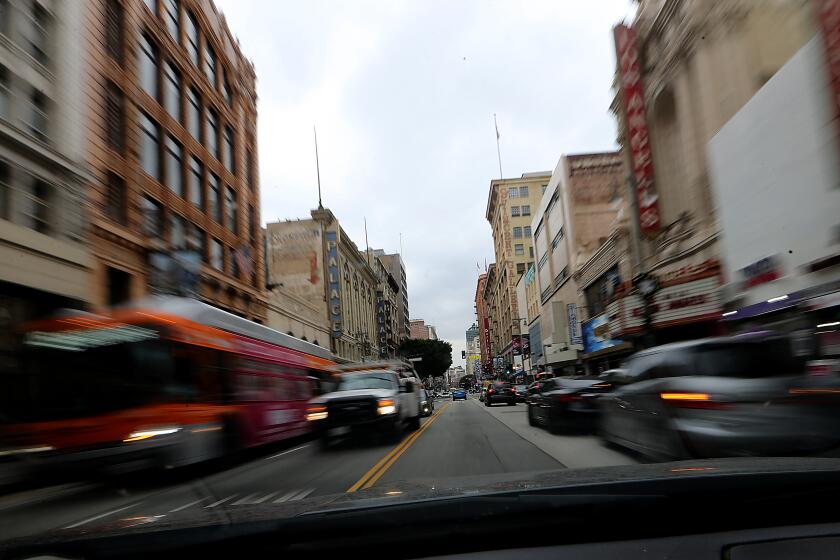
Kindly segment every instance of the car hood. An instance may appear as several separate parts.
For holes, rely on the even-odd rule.
[[[8,544],[13,546],[44,545],[82,540],[88,537],[114,536],[201,527],[206,528],[257,525],[267,522],[281,523],[285,520],[359,510],[377,510],[412,503],[464,499],[561,490],[567,493],[591,494],[598,485],[619,486],[623,483],[669,481],[680,479],[761,474],[840,473],[840,458],[729,458],[713,460],[694,460],[652,464],[459,477],[446,479],[417,479],[412,481],[388,483],[355,492],[310,497],[299,501],[272,504],[221,506],[213,509],[193,508],[164,515],[150,505],[147,512],[141,507],[132,508],[130,515],[114,516],[73,529],[63,529],[16,540]],[[199,481],[192,484],[197,495],[206,494],[206,487]]]
[[[315,399],[313,399],[313,402],[329,402],[346,399],[351,399],[361,397],[388,398],[393,397],[397,392],[393,390],[383,389],[356,389],[358,390],[337,391],[321,395]]]

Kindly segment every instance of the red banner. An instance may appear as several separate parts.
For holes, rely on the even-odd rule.
[[[840,115],[840,0],[821,0],[816,3],[816,13],[822,33],[826,59],[826,67],[831,84],[831,91],[835,113],[835,117]]]
[[[492,356],[493,356],[491,344],[489,325],[489,318],[485,317],[483,321],[482,330],[482,336],[484,341],[485,357],[485,368],[487,372],[492,371]]]
[[[656,232],[660,226],[660,216],[658,206],[658,196],[653,179],[653,165],[647,125],[641,74],[641,69],[635,31],[631,27],[621,24],[614,27],[614,35],[620,84],[623,99],[625,119],[627,127],[627,144],[631,152],[640,227],[643,232]]]

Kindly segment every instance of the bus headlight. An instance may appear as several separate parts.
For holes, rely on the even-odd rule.
[[[323,420],[327,418],[328,414],[326,406],[317,405],[308,407],[306,415],[306,419],[309,421],[316,421]]]
[[[176,426],[172,426],[168,427],[164,427],[143,429],[132,432],[122,442],[130,442],[139,441],[163,435],[167,435],[175,433],[181,430],[181,428]]]
[[[394,400],[390,399],[380,399],[378,402],[377,415],[387,415],[396,413],[396,408]]]

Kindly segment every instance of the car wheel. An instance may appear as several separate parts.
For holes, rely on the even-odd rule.
[[[489,407],[491,406],[491,402],[489,398],[486,398],[484,402],[485,406]]]
[[[508,403],[508,406],[515,406],[517,404],[516,401],[512,401]]]
[[[419,416],[415,416],[415,417],[409,419],[408,424],[408,429],[411,431],[415,431],[419,429],[421,424],[421,421]]]
[[[538,424],[534,415],[534,413],[531,405],[527,405],[527,410],[528,422],[530,426],[537,426]]]

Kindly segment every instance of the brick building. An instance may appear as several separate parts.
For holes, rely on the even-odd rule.
[[[259,224],[259,190],[257,166],[255,69],[241,52],[224,19],[212,3],[189,0],[94,0],[85,3],[85,37],[88,59],[85,91],[90,117],[88,121],[89,162],[94,179],[91,189],[92,304],[96,307],[139,297],[154,289],[149,260],[169,262],[169,257],[185,255],[199,259],[199,280],[193,291],[199,299],[263,324],[267,315],[262,270],[263,254]]]

